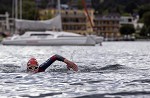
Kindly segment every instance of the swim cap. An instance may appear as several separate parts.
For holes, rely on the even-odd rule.
[[[38,66],[38,63],[36,59],[34,58],[32,58],[28,61],[27,66]]]

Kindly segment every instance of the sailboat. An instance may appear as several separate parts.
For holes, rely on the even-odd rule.
[[[84,35],[76,34],[71,32],[59,31],[28,31],[21,35],[15,35],[11,37],[6,37],[8,38],[3,39],[1,43],[4,45],[35,45],[39,46],[44,45],[49,46],[72,45],[80,45],[80,46],[84,45],[89,46],[93,46],[97,43],[101,43],[103,40],[103,38],[101,37],[93,36],[89,35],[85,36]],[[36,29],[34,30],[43,29],[53,29],[53,27],[60,30],[62,29],[61,20],[61,16],[60,12],[59,13],[56,17],[55,17],[49,20],[42,21],[38,21],[24,20],[16,19],[16,28],[18,29],[22,29],[26,30],[26,29],[30,30]],[[60,11],[60,5],[60,0],[58,0],[59,11]]]

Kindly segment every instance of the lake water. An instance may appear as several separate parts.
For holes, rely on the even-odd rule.
[[[38,46],[40,47],[32,46],[4,46],[0,45],[0,96],[8,98],[69,98],[111,98],[115,97],[120,98],[149,98],[150,94],[150,42],[103,42],[102,46],[97,45],[95,46],[52,46],[54,47],[48,46]],[[46,60],[54,54],[58,54],[63,56],[71,60],[76,63],[79,67],[79,72],[68,71],[65,64],[62,62],[57,61],[54,63],[44,72],[33,74],[26,73],[26,64],[29,58],[34,57],[41,63]]]

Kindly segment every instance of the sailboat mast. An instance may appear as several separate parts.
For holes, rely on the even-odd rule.
[[[18,19],[18,0],[15,0],[15,19]]]
[[[87,10],[86,4],[85,1],[86,0],[82,0],[82,3],[84,7],[86,13],[90,22],[91,27],[93,28],[92,20],[91,19]]]
[[[20,19],[22,19],[22,0],[20,0]]]
[[[61,11],[60,0],[57,0],[58,6],[58,14],[60,18],[60,21],[61,27],[60,31],[62,31],[62,26],[61,15]]]
[[[62,15],[61,14],[61,9],[60,4],[60,0],[58,0],[58,14]]]

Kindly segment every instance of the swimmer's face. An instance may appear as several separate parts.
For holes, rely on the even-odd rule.
[[[29,72],[34,72],[32,73],[38,72],[38,65],[28,65],[27,68],[28,73]]]

